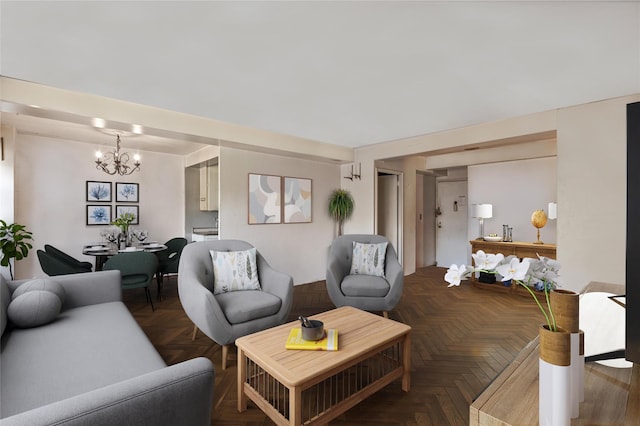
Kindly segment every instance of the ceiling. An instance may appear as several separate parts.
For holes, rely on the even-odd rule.
[[[640,92],[640,2],[605,1],[487,2],[451,1],[377,1],[241,2],[219,1],[182,2],[172,1],[112,2],[0,1],[0,72],[3,76],[131,102],[352,148]],[[101,144],[114,136],[59,117],[45,118],[3,111],[2,120],[26,132]],[[147,144],[145,149],[181,154],[200,148],[200,144],[145,135],[133,137],[134,143]]]

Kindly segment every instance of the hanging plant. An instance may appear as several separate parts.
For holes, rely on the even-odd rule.
[[[338,235],[342,235],[344,221],[350,218],[353,212],[354,206],[354,199],[348,191],[341,189],[335,189],[332,193],[329,199],[329,213],[332,219],[336,221],[338,225]]]
[[[10,259],[20,260],[27,257],[29,250],[33,246],[26,240],[33,240],[31,232],[25,230],[25,226],[14,223],[9,225],[5,221],[0,219],[0,249],[2,256],[0,259],[0,266],[8,267],[10,274],[12,281],[14,278]]]

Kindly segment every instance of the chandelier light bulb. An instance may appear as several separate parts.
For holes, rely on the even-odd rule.
[[[100,150],[96,151],[95,154],[96,158],[100,160],[101,159],[103,154],[102,153]]]

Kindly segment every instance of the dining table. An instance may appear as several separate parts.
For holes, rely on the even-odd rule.
[[[84,245],[82,251],[83,255],[94,256],[95,258],[95,271],[99,271],[103,270],[104,264],[108,259],[110,257],[119,253],[123,253],[140,251],[144,251],[152,253],[157,253],[167,249],[167,246],[154,241],[147,242],[143,242],[129,247],[125,249],[118,249],[116,245],[112,243],[95,243]]]

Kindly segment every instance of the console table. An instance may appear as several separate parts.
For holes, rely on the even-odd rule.
[[[523,242],[491,242],[478,239],[470,241],[472,253],[482,250],[486,253],[493,254],[501,253],[506,257],[510,255],[514,255],[521,259],[524,258],[537,258],[537,254],[551,259],[556,259],[556,245],[552,244],[538,244]],[[469,279],[475,287],[513,294],[521,295],[527,297],[531,297],[527,290],[518,285],[504,286],[500,281],[492,284],[482,283],[476,280],[474,273]],[[544,298],[543,292],[537,297]]]
[[[538,254],[547,258],[556,259],[556,245],[552,244],[537,244],[525,242],[493,242],[481,240],[471,240],[470,242],[473,254],[474,253],[479,250],[483,250],[484,252],[493,254],[502,253],[506,256],[515,255],[519,258],[537,258]]]

